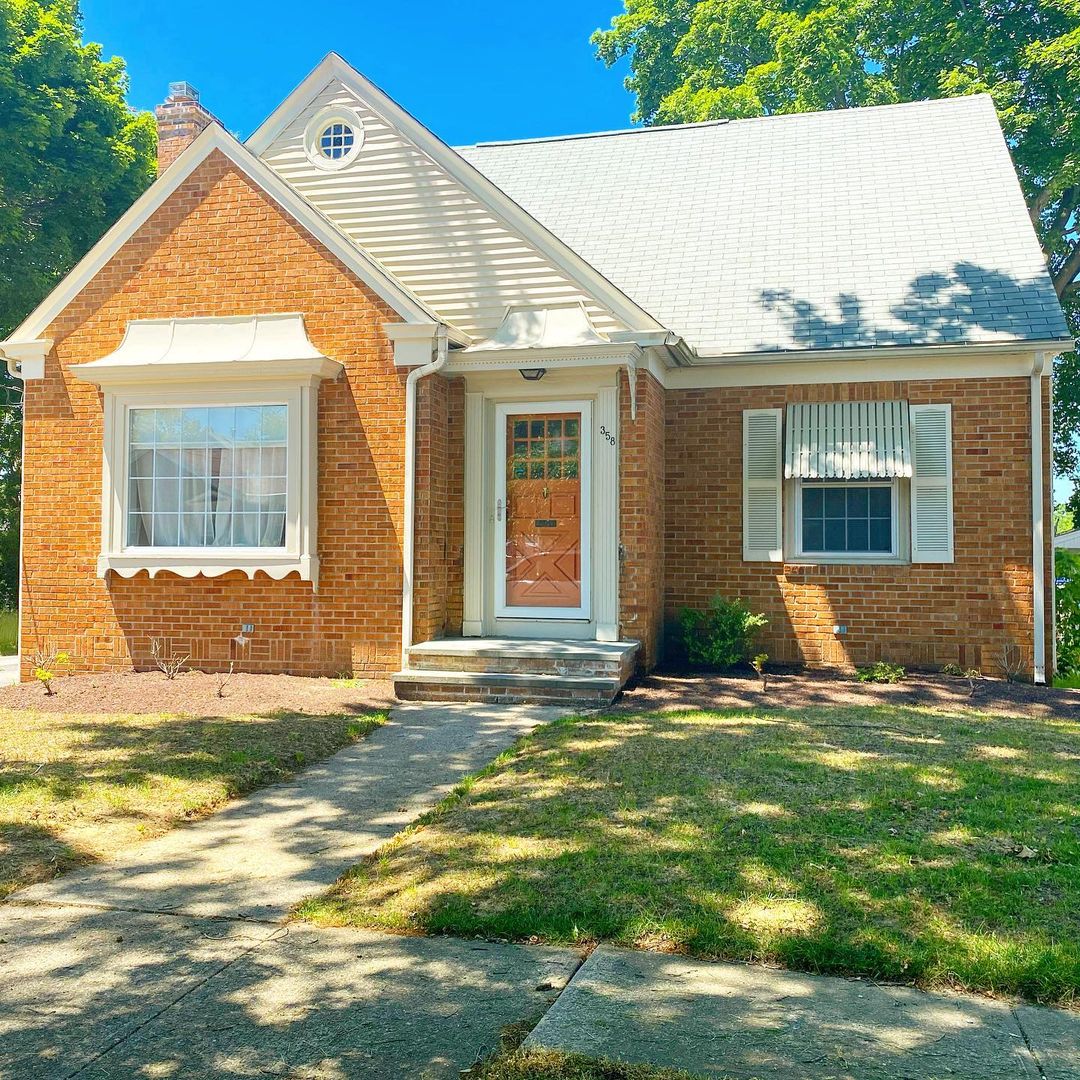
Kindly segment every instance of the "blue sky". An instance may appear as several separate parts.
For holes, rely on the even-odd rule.
[[[410,0],[391,2],[319,0],[288,4],[275,0],[189,0],[175,5],[156,0],[83,0],[85,39],[101,42],[106,56],[123,55],[131,77],[131,104],[147,109],[163,100],[170,80],[186,79],[201,91],[203,103],[231,130],[246,137],[329,50],[338,52],[450,144],[627,127],[634,103],[623,87],[625,65],[610,70],[594,58],[588,35],[621,10],[621,0],[549,0],[541,5],[474,0],[467,4]]]

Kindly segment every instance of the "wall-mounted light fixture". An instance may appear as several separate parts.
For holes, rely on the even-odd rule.
[[[546,368],[527,368],[519,369],[521,375],[526,381],[535,382],[541,380],[546,373]]]

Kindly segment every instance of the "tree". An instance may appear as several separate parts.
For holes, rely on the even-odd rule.
[[[1074,336],[1080,335],[1080,0],[857,0],[625,0],[625,11],[592,36],[599,57],[610,66],[628,55],[631,72],[626,85],[637,99],[636,119],[650,125],[843,108],[985,92],[992,96],[1005,130],[1056,289]],[[1072,509],[1080,514],[1080,360],[1074,351],[1058,359],[1055,368],[1055,470],[1073,479]]]
[[[148,185],[155,173],[155,129],[151,114],[136,112],[126,104],[127,80],[123,59],[102,60],[100,45],[82,43],[81,18],[76,0],[0,0],[0,340],[6,337]],[[18,532],[21,461],[21,424],[19,387],[5,376],[0,389],[0,605],[13,606],[18,591]]]

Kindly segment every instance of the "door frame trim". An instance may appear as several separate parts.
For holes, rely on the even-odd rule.
[[[496,515],[492,560],[494,614],[497,619],[514,618],[558,620],[592,620],[592,468],[592,420],[593,402],[588,399],[501,402],[495,405],[495,498],[503,500],[503,512]],[[508,500],[506,494],[506,423],[510,416],[564,413],[580,412],[581,422],[579,442],[580,583],[581,601],[577,607],[530,607],[509,606],[506,602],[506,535]]]

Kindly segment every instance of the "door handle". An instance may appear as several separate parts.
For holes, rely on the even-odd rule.
[[[496,521],[502,521],[503,507],[503,500],[499,498],[496,504]]]

